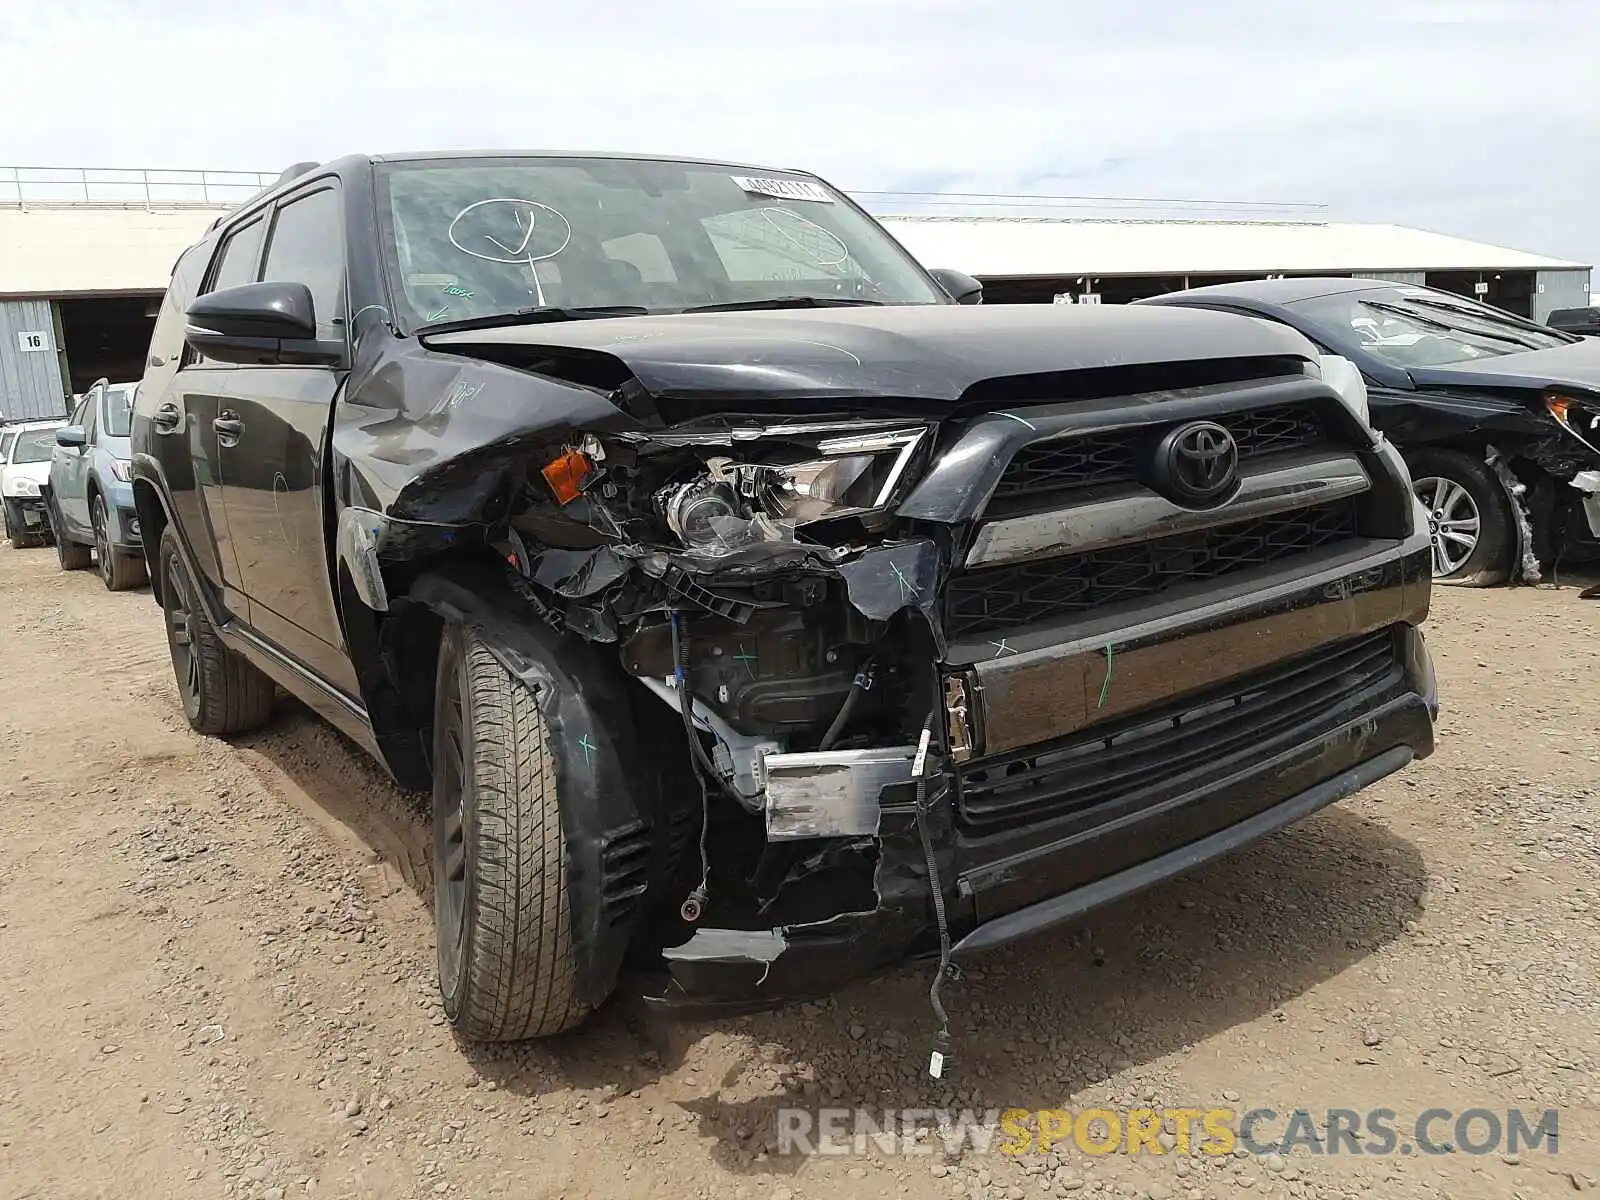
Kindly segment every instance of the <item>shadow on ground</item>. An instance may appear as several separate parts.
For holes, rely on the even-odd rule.
[[[1268,1012],[1356,963],[1399,935],[1420,909],[1426,885],[1425,867],[1416,848],[1344,807],[1335,806],[1252,847],[1096,914],[1093,920],[1046,933],[979,961],[959,983],[946,987],[959,1069],[954,1079],[936,1085],[923,1074],[935,1023],[926,997],[932,964],[912,963],[823,1001],[726,1021],[676,1022],[645,1011],[636,1000],[637,980],[624,979],[616,998],[573,1034],[543,1042],[500,1046],[459,1045],[478,1073],[512,1094],[535,1096],[566,1089],[623,1091],[659,1083],[714,1145],[713,1156],[729,1169],[769,1173],[795,1161],[757,1156],[777,1129],[775,1110],[782,1106],[1052,1106],[1124,1069],[1137,1067]],[[358,749],[305,711],[291,707],[271,729],[244,742],[303,793],[304,800],[350,831],[431,904],[425,799],[401,791]]]

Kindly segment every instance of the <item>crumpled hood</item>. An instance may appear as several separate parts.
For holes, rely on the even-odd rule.
[[[974,306],[930,305],[683,314],[566,322],[423,336],[427,347],[470,355],[474,346],[525,347],[533,354],[608,356],[620,362],[647,390],[658,396],[753,395],[815,399],[878,396],[954,403],[973,385],[994,378],[1171,362],[1266,356],[1315,357],[1314,347],[1297,332],[1275,323],[1205,310],[1159,307],[1035,305]]]
[[[1541,350],[1521,352],[1448,365],[1407,368],[1417,387],[1437,386],[1496,387],[1527,389],[1567,386],[1600,393],[1600,339],[1586,339],[1576,343]]]
[[[0,492],[8,496],[15,496],[17,484],[24,479],[30,480],[37,484],[47,483],[51,464],[48,460],[43,462],[7,465],[0,472]]]

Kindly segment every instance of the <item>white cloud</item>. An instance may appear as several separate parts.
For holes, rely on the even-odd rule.
[[[275,169],[293,160],[364,150],[517,146],[641,150],[810,166],[844,186],[1328,201],[1338,217],[1411,223],[1587,261],[1600,260],[1593,58],[1600,8],[1582,0],[1492,3],[1469,0],[1357,0],[1312,8],[1266,0],[966,3],[949,0],[701,0],[668,5],[629,0],[593,7],[420,0],[278,0],[230,9],[197,0],[11,0],[0,44],[1,162]]]

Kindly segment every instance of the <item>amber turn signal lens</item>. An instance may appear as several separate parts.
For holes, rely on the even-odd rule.
[[[564,505],[579,497],[593,472],[593,463],[578,449],[568,449],[565,453],[545,465],[541,471],[557,501]]]

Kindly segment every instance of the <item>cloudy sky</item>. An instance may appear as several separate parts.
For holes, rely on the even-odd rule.
[[[536,0],[256,0],[7,0],[0,36],[0,163],[277,169],[292,161],[362,151],[489,147],[639,150],[807,166],[846,188],[1326,202],[1335,218],[1411,224],[1600,264],[1600,5],[1591,0],[1217,0],[676,0],[616,0],[591,6]]]

